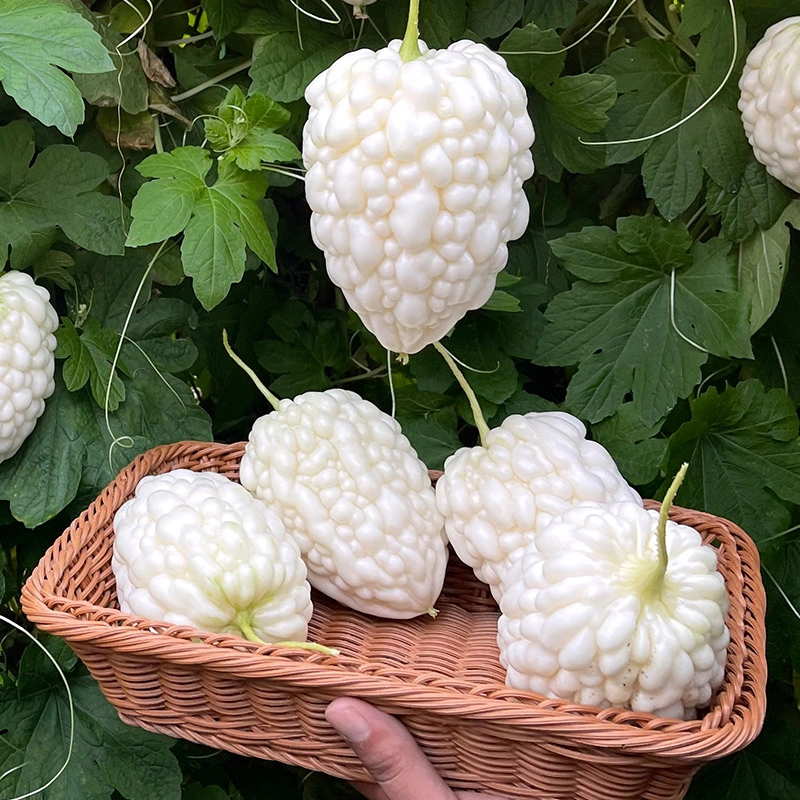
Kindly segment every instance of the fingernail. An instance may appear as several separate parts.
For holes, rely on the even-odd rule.
[[[340,734],[351,743],[358,744],[363,743],[369,737],[371,730],[367,721],[356,711],[350,708],[338,708],[330,716],[329,721]]]

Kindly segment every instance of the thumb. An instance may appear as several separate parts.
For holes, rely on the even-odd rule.
[[[348,742],[381,790],[381,796],[389,800],[456,800],[456,795],[449,789],[436,772],[407,729],[396,718],[379,711],[367,703],[351,698],[340,698],[333,701],[326,709],[326,719]]]

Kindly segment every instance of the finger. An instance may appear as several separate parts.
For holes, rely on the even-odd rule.
[[[366,795],[373,800],[457,800],[455,796],[443,782],[402,723],[364,702],[351,698],[338,698],[326,708],[326,719],[348,742],[369,772],[383,794]]]

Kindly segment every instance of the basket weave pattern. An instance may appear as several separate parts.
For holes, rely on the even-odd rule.
[[[758,735],[765,713],[765,600],[756,546],[736,525],[712,515],[673,507],[670,518],[693,527],[719,548],[719,561],[731,601],[728,622],[731,634],[725,680],[707,712],[697,721],[680,721],[617,709],[597,710],[506,688],[496,641],[497,608],[488,590],[453,556],[436,617],[396,622],[360,615],[315,592],[309,639],[340,649],[339,657],[276,646],[259,646],[233,636],[202,633],[197,630],[134,617],[119,611],[111,566],[113,513],[132,495],[141,477],[178,468],[219,472],[235,480],[244,446],[188,442],[156,448],[138,457],[52,545],[22,589],[22,609],[40,628],[69,641],[126,723],[244,755],[281,761],[351,780],[370,780],[357,758],[324,718],[325,706],[337,696],[357,696],[402,719],[445,780],[455,789],[469,789],[529,800],[677,800],[684,796],[693,774],[705,762],[741,749]]]

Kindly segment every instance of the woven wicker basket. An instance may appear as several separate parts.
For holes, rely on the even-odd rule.
[[[360,762],[324,718],[324,707],[337,696],[356,696],[401,717],[439,772],[453,788],[478,790],[528,800],[673,800],[683,797],[693,774],[705,762],[741,749],[757,736],[765,714],[765,600],[755,545],[736,525],[711,515],[673,507],[670,517],[695,528],[719,548],[720,564],[731,600],[728,622],[731,634],[725,682],[700,720],[684,722],[616,709],[600,710],[506,689],[496,643],[497,607],[486,590],[462,564],[452,557],[437,618],[394,622],[358,614],[316,593],[309,638],[340,649],[338,658],[274,646],[258,646],[233,636],[209,634],[134,617],[118,611],[111,562],[113,513],[132,495],[140,478],[178,468],[218,471],[236,480],[243,446],[186,442],[154,449],[137,458],[62,535],[47,552],[23,588],[22,607],[27,616],[42,629],[68,640],[126,723],[245,755],[285,762],[347,779],[369,780]]]

